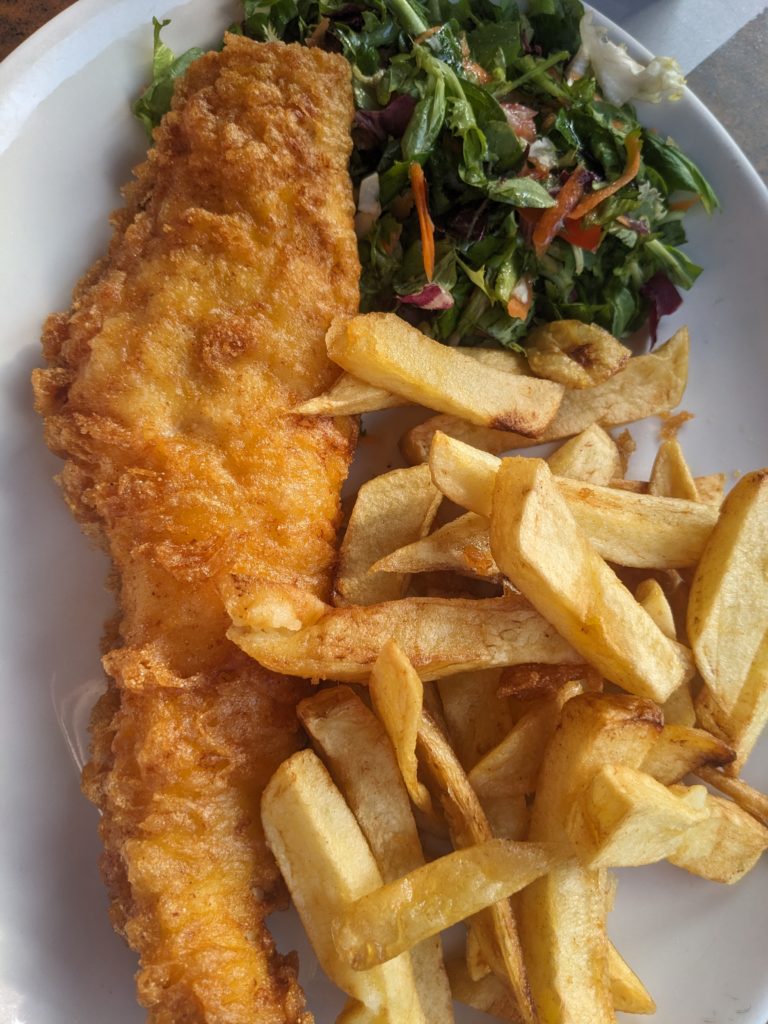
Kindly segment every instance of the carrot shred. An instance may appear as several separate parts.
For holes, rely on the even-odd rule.
[[[435,257],[434,225],[429,214],[426,181],[421,165],[415,162],[409,165],[409,176],[413,195],[418,217],[422,246],[423,268],[428,281],[431,282],[434,273]]]
[[[579,166],[573,171],[560,189],[554,206],[544,210],[533,231],[532,240],[536,254],[540,258],[545,254],[548,247],[562,227],[566,217],[575,217],[574,208],[583,195],[584,185],[586,175],[584,169]]]
[[[579,219],[596,208],[601,203],[635,178],[639,172],[642,146],[640,132],[636,131],[626,136],[625,143],[627,157],[623,173],[615,180],[603,188],[587,196],[571,211],[570,216],[575,219]]]
[[[674,211],[680,211],[685,212],[700,202],[701,197],[698,194],[690,198],[677,200],[669,203],[668,208]]]

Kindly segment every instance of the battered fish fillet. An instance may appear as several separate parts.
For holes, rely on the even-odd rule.
[[[156,145],[128,188],[108,255],[77,287],[71,312],[50,317],[42,339],[49,368],[35,372],[36,399],[49,447],[67,461],[59,478],[66,500],[87,533],[101,540],[113,560],[120,612],[113,645],[103,660],[111,685],[94,712],[92,761],[83,774],[85,791],[102,811],[103,871],[111,895],[113,923],[139,955],[138,994],[153,1024],[278,1024],[309,1021],[292,958],[277,956],[263,918],[284,900],[284,890],[260,828],[259,794],[278,763],[301,745],[294,707],[306,687],[264,671],[228,642],[219,584],[230,573],[296,584],[326,598],[334,556],[340,494],[356,438],[353,422],[295,417],[289,409],[331,385],[338,371],[327,362],[324,335],[333,317],[357,312],[359,276],[348,165],[353,110],[349,67],[341,57],[310,49],[229,36],[224,50],[196,61],[177,87],[172,109],[156,133]]]

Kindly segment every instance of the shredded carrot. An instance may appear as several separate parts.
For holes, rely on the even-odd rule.
[[[532,240],[537,256],[542,257],[553,240],[562,227],[566,217],[575,218],[574,208],[583,195],[585,176],[584,169],[579,166],[570,175],[557,194],[555,206],[544,210],[533,231]]]
[[[421,165],[415,162],[409,165],[409,175],[413,196],[417,211],[421,237],[423,266],[427,280],[431,282],[434,271],[435,257],[434,225],[429,214],[426,181]]]
[[[636,131],[626,136],[625,143],[627,156],[624,171],[618,178],[605,187],[585,197],[572,211],[570,215],[573,219],[578,219],[594,209],[607,198],[612,195],[635,178],[639,171],[642,146],[640,132]]]
[[[698,194],[688,199],[682,199],[674,201],[668,204],[670,210],[679,211],[686,211],[694,206],[699,202],[701,197]]]
[[[420,44],[439,32],[443,26],[441,25],[434,25],[413,39],[414,44]]]
[[[512,294],[507,303],[507,312],[510,317],[525,320],[530,310],[532,302],[532,291],[529,279],[525,278],[520,282],[525,285],[526,295],[525,301]]]
[[[475,77],[482,85],[492,81],[492,75],[483,68],[483,67],[473,60],[466,58],[462,60],[462,67],[465,72]]]

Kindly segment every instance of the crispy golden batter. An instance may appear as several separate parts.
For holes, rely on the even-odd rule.
[[[264,844],[258,808],[261,790],[277,764],[300,744],[294,708],[304,685],[268,674],[229,643],[218,583],[230,572],[300,585],[325,598],[333,560],[340,491],[355,441],[352,422],[292,416],[289,409],[332,384],[336,372],[327,360],[323,335],[334,316],[356,312],[358,270],[348,169],[352,105],[348,66],[342,58],[315,50],[228,37],[225,50],[199,59],[177,87],[172,110],[156,133],[156,145],[126,191],[127,207],[115,216],[115,234],[107,257],[77,287],[71,312],[50,317],[43,338],[49,368],[35,372],[35,391],[50,448],[66,460],[60,480],[67,501],[86,531],[103,543],[114,561],[120,605],[119,638],[103,661],[113,682],[92,717],[93,758],[85,773],[85,790],[102,811],[103,872],[110,888],[114,923],[140,955],[139,996],[154,1024],[243,1024],[308,1020],[292,960],[277,956],[262,920],[283,898],[278,872]]]

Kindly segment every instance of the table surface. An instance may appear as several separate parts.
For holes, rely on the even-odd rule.
[[[768,0],[729,0],[727,16],[722,14],[724,0],[593,0],[594,5],[649,45],[659,42],[665,53],[680,56],[688,74],[688,84],[734,137],[763,178],[768,184],[768,73]],[[0,60],[43,24],[72,4],[75,0],[0,0]],[[705,53],[707,57],[689,70],[689,65]],[[710,9],[719,17],[707,19]],[[687,67],[683,52],[690,57]],[[711,21],[710,27],[701,23]]]

